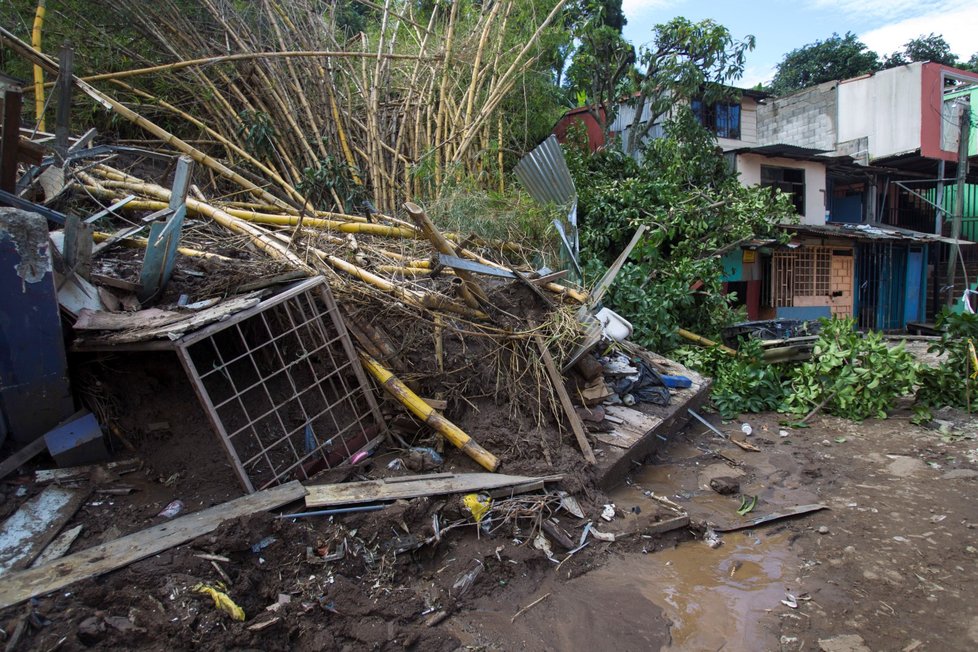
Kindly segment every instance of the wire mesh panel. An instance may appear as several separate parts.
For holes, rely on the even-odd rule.
[[[381,419],[377,405],[331,293],[321,277],[306,282],[233,317],[227,321],[189,335],[178,342],[178,352],[246,490],[251,491],[296,478],[305,479],[322,470],[344,462],[380,434]]]

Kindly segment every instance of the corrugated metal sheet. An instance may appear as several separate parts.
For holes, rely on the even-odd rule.
[[[568,208],[576,202],[577,193],[563,154],[555,135],[550,135],[546,140],[522,158],[515,168],[515,174],[533,198],[542,203],[553,202]]]
[[[577,195],[575,186],[556,136],[551,134],[545,141],[523,157],[514,169],[516,176],[535,200],[542,203],[553,202],[568,209],[566,224],[562,224],[558,219],[554,221],[577,273],[581,275],[577,260],[579,252],[579,240],[577,226]]]

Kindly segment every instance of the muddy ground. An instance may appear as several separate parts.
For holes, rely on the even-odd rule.
[[[790,430],[778,425],[779,414],[750,415],[752,453],[694,427],[680,434],[609,496],[592,491],[580,494],[587,518],[579,519],[556,507],[552,493],[509,502],[501,495],[496,521],[480,529],[456,498],[412,500],[378,513],[318,519],[276,520],[268,513],[226,523],[217,532],[123,569],[0,613],[2,628],[9,634],[24,616],[30,623],[17,649],[247,649],[514,650],[518,649],[837,650],[968,650],[978,647],[978,556],[976,492],[978,485],[978,426],[961,413],[943,414],[940,429],[913,426],[903,412],[887,420],[859,424],[818,416],[810,429]],[[193,509],[224,500],[228,485],[216,482],[188,496],[194,474],[179,476],[148,465],[133,474],[103,480],[104,486],[131,485],[137,491],[125,496],[93,494],[76,518],[87,525],[80,548],[162,521],[156,514],[169,499],[183,495]],[[532,544],[534,513],[552,514],[575,543],[587,520],[606,532],[631,533],[612,543],[594,540],[571,557],[552,541],[553,561]],[[708,525],[729,526],[795,505],[823,503],[829,510],[719,536],[723,544],[713,549],[702,540]],[[247,616],[237,623],[192,589],[198,583],[223,584]],[[688,512],[692,525],[667,534],[646,534],[674,515],[651,496],[672,500]],[[708,487],[718,477],[734,478],[740,490],[723,496]],[[738,516],[741,495],[758,496],[754,512]],[[598,518],[605,502],[617,506],[611,523]],[[30,481],[22,476],[6,483],[8,495]],[[739,422],[720,426],[741,438]],[[345,548],[342,561],[326,561]]]

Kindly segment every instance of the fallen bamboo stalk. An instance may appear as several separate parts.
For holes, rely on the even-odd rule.
[[[564,381],[552,357],[542,336],[536,334],[534,338],[553,388],[558,397],[566,417],[569,423],[584,457],[589,464],[597,464],[596,458],[584,431],[581,421],[573,405],[565,386]]]
[[[95,89],[76,76],[72,76],[73,81],[81,90],[100,103],[108,107],[120,116],[152,134],[174,148],[189,156],[196,162],[233,182],[264,200],[276,205],[288,207],[283,201],[227,167],[223,164],[190,145],[173,134],[140,115],[104,93]],[[0,37],[16,52],[31,62],[41,66],[56,74],[61,74],[59,65],[2,27],[0,27]]]
[[[200,258],[209,260],[233,263],[240,262],[235,259],[221,255],[186,247],[178,247],[177,252],[184,256]],[[134,237],[119,239],[116,244],[128,248],[140,248],[145,249],[148,244],[148,240],[144,238]],[[93,232],[93,241],[97,243],[103,242],[115,236],[115,234],[100,232]]]
[[[484,468],[492,472],[496,471],[500,461],[454,424],[435,410],[384,367],[367,354],[360,352],[360,356],[365,368],[384,388],[388,392],[411,412]]]
[[[250,52],[180,61],[174,63],[116,72],[104,73],[83,77],[82,81],[89,83],[107,80],[115,80],[164,72],[228,62],[264,59],[291,58],[375,58],[379,56],[387,59],[398,60],[439,60],[439,56],[435,55],[420,57],[416,55],[392,53],[377,53],[354,51],[272,51],[270,52]]]
[[[288,263],[301,270],[314,274],[315,270],[286,246],[276,241],[266,232],[246,221],[235,217],[218,208],[189,196],[186,201],[187,210],[208,217],[229,230],[247,235],[255,246],[274,258]],[[128,181],[118,182],[113,181],[105,184],[154,197],[163,202],[169,202],[171,191],[155,184]]]
[[[43,70],[39,64],[32,65],[35,99],[35,124],[38,130],[45,131],[44,107],[45,103]],[[39,53],[42,48],[42,36],[43,26],[46,10],[46,0],[38,0],[32,31],[32,45]]]
[[[707,348],[715,346],[728,355],[732,356],[736,356],[737,352],[731,348],[699,335],[685,329],[680,328],[676,331],[681,337]]]
[[[436,250],[443,254],[455,256],[458,252],[454,246],[440,233],[420,206],[411,202],[404,203],[404,208],[408,214],[417,225],[420,230],[432,243]],[[461,295],[466,304],[475,309],[479,308],[482,302],[486,302],[487,298],[484,292],[476,280],[473,274],[465,270],[457,269],[455,274],[462,279]]]

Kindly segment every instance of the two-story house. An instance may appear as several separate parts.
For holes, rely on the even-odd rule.
[[[801,223],[788,227],[793,239],[786,248],[755,242],[724,256],[725,279],[752,319],[855,315],[861,327],[892,330],[929,319],[950,292],[958,297],[964,285],[942,292],[950,247],[948,215],[954,199],[950,180],[957,170],[958,117],[965,111],[974,123],[978,110],[978,75],[933,63],[915,63],[856,78],[825,83],[777,99],[754,91],[742,91],[740,103],[692,108],[713,132],[743,184],[777,188],[792,195]],[[603,145],[603,133],[585,108],[566,113],[554,130],[560,139],[575,119],[587,123],[592,150]],[[978,240],[978,185],[967,185],[963,240]],[[635,111],[629,103],[621,103],[610,131],[627,144]],[[963,247],[969,284],[978,273],[978,247]],[[978,137],[972,129],[969,153],[974,158]],[[660,137],[661,125],[653,125],[647,138]]]

